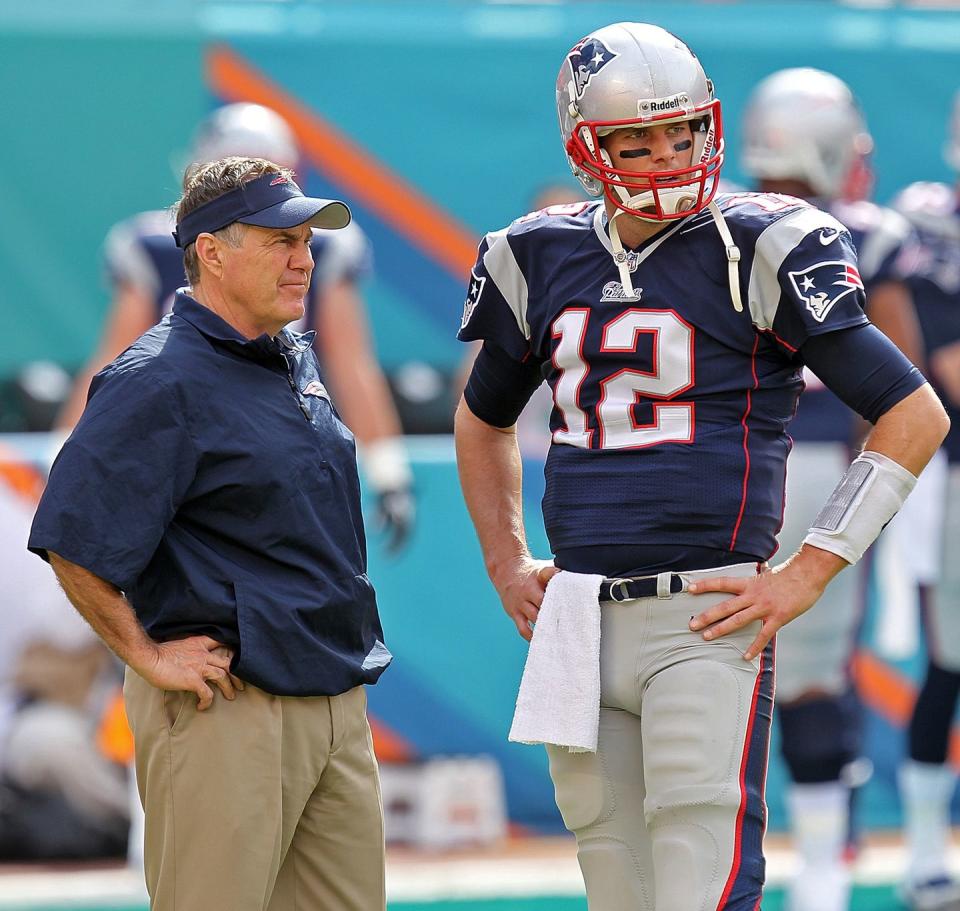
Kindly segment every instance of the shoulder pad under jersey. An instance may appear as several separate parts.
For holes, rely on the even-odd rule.
[[[354,221],[341,230],[313,229],[311,243],[311,251],[314,258],[314,270],[311,284],[315,289],[330,285],[342,280],[356,281],[366,277],[372,272],[372,253],[370,243],[365,233]]]
[[[785,261],[801,247],[810,247],[809,253],[802,260],[836,261],[857,263],[849,232],[844,225],[830,214],[807,204],[786,208],[779,218],[769,220],[755,239],[755,252],[751,266],[748,287],[748,298],[750,310],[755,325],[762,329],[772,329],[782,293],[780,271]]]
[[[883,280],[890,277],[885,267],[914,236],[909,221],[893,209],[864,200],[853,202],[836,201],[831,207],[831,213],[850,230],[857,248],[860,273],[866,282],[876,278]]]
[[[114,284],[129,284],[151,296],[158,294],[162,281],[155,264],[147,251],[149,244],[164,240],[174,247],[172,233],[176,225],[171,211],[164,209],[140,213],[116,224],[109,231],[104,243],[104,259],[109,278]]]
[[[891,204],[924,234],[954,238],[960,238],[960,217],[958,217],[958,202],[956,190],[945,184],[933,182],[915,182],[902,190],[895,196]]]
[[[563,251],[581,242],[584,236],[593,232],[594,215],[602,204],[599,200],[546,207],[518,218],[505,229],[487,234],[484,239],[485,249],[481,256],[488,274],[517,316],[525,337],[529,337],[529,327],[525,323],[528,283],[536,274],[545,275],[563,263]]]
[[[802,199],[781,194],[754,192],[747,192],[717,194],[716,201],[725,219],[731,226],[736,225],[743,230],[754,233],[759,233],[764,230],[771,224],[782,219],[789,213],[799,210],[814,208]]]
[[[953,214],[957,207],[957,197],[954,189],[944,183],[919,181],[911,184],[899,191],[892,201],[891,205],[906,216],[917,215],[948,216]]]

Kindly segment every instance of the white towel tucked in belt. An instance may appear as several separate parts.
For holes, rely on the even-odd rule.
[[[600,704],[600,618],[599,591],[603,576],[560,571],[550,579],[534,630],[518,694],[516,709],[509,737],[511,741],[552,744],[567,748],[572,752],[595,752],[597,748]]]

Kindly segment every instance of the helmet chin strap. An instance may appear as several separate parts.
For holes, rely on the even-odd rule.
[[[618,216],[625,214],[622,210],[617,210],[609,219],[609,233],[615,261],[620,275],[621,282],[625,295],[628,299],[635,300],[640,299],[633,288],[627,253],[624,249],[620,238],[616,220]]]
[[[735,245],[731,233],[715,200],[711,200],[707,207],[714,221],[724,245],[728,266],[728,281],[731,299],[734,310],[739,313],[743,311],[739,277],[740,249]],[[609,233],[615,261],[620,275],[622,287],[627,298],[635,300],[639,298],[633,287],[627,255],[621,241],[616,219],[625,214],[634,214],[642,218],[641,212],[628,213],[619,208],[609,218]],[[612,189],[616,192],[625,207],[636,208],[635,202],[645,196],[653,197],[652,190],[632,197],[623,186],[613,185]],[[598,153],[609,168],[613,166],[607,150],[601,148]],[[675,204],[679,206],[681,199],[678,195],[675,199]]]
[[[740,251],[733,240],[732,235],[716,202],[712,200],[707,207],[724,245],[728,266],[728,283],[732,305],[737,314],[743,312],[743,307],[739,274]],[[625,297],[634,300],[640,299],[633,288],[628,256],[621,241],[617,224],[617,217],[628,213],[618,210],[609,217],[608,225],[614,259],[618,269]]]
[[[740,286],[738,265],[741,258],[739,248],[735,245],[730,231],[716,201],[712,200],[707,207],[715,223],[721,238],[725,246],[725,251],[728,263],[728,281],[732,303],[735,311],[739,313],[743,311],[743,307]]]

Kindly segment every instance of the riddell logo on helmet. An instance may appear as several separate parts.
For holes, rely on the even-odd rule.
[[[686,93],[681,93],[674,96],[662,99],[654,100],[641,100],[638,104],[638,109],[641,116],[685,109],[689,104],[689,99]]]

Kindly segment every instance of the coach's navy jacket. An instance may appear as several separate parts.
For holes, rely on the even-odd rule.
[[[289,333],[248,340],[211,311],[180,291],[172,312],[95,377],[85,413],[56,460],[34,521],[28,547],[45,558],[50,550],[122,589],[149,635],[158,640],[206,633],[236,649],[233,672],[260,688],[278,695],[333,695],[378,678],[392,658],[384,643],[373,589],[368,579],[354,441],[328,399],[311,346],[312,334]]]

